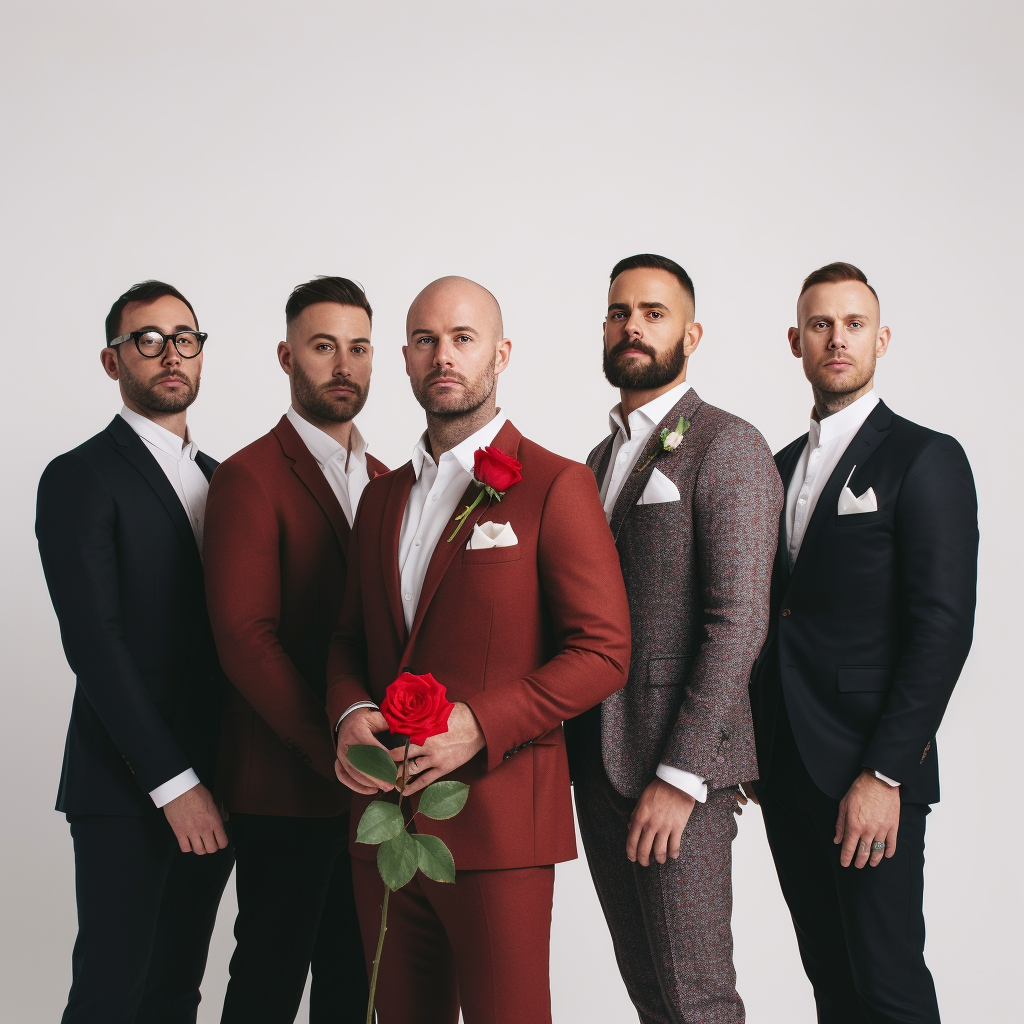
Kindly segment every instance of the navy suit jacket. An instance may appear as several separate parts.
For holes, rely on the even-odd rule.
[[[769,634],[752,674],[751,696],[762,788],[771,783],[771,750],[779,698],[783,695],[799,753],[816,786],[840,800],[864,766],[899,781],[903,800],[929,804],[939,799],[935,734],[971,646],[976,599],[978,543],[977,498],[969,461],[957,440],[901,418],[880,401],[851,442],[819,497],[791,572],[784,510],[773,572]],[[874,488],[878,511],[839,516],[839,495],[855,466],[849,486],[857,497]],[[776,463],[787,490],[808,437],[803,435],[776,455]]]
[[[64,651],[77,680],[56,807],[67,814],[147,815],[156,811],[148,792],[191,767],[208,787],[212,782],[221,680],[206,609],[202,561],[186,512],[161,467],[132,428],[118,415],[104,431],[48,464],[39,483],[36,530],[45,577],[60,626]],[[209,480],[217,463],[201,452],[195,460]]]

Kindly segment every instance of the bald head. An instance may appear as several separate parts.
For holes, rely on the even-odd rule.
[[[410,307],[407,318],[407,339],[412,341],[417,333],[433,333],[442,322],[451,330],[471,329],[481,340],[487,340],[496,345],[501,341],[504,333],[500,306],[492,293],[477,283],[459,276],[448,276],[439,279],[426,286],[416,297]]]

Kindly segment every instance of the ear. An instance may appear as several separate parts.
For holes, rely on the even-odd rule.
[[[891,337],[891,333],[889,327],[882,327],[879,331],[876,343],[876,351],[875,349],[876,358],[882,358],[886,353]]]
[[[495,367],[495,373],[500,374],[508,366],[512,345],[511,339],[506,338],[502,338],[498,345],[496,350]]]
[[[684,337],[684,356],[689,357],[697,348],[701,340],[703,333],[702,325],[696,322],[692,322],[687,328]]]
[[[113,380],[119,380],[119,370],[117,354],[114,347],[107,346],[100,351],[100,361],[107,375]]]
[[[788,339],[792,355],[797,358],[802,358],[802,349],[800,341],[800,334],[799,329],[795,327],[791,327],[788,331]]]
[[[410,352],[409,345],[407,344],[403,346],[402,351],[406,373],[411,379],[411,373],[409,365],[409,358]]]
[[[292,358],[292,350],[289,342],[285,341],[280,341],[277,350],[277,354],[280,366],[287,375],[291,376]]]

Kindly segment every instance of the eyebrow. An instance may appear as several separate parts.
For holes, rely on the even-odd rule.
[[[817,314],[808,317],[805,323],[809,325],[820,320],[833,322],[836,318],[828,314]],[[852,313],[839,318],[843,320],[854,320],[869,321],[870,317],[866,314]]]
[[[636,305],[641,309],[657,309],[669,312],[668,306],[659,302],[641,302]],[[608,306],[608,311],[629,311],[631,307],[625,303],[613,303]]]
[[[176,333],[185,331],[192,332],[197,332],[198,328],[194,326],[178,324],[172,333]],[[155,331],[163,334],[162,328],[155,325],[147,325],[136,329],[139,331]]]
[[[479,332],[474,328],[467,326],[457,326],[450,329],[449,333],[455,334],[460,333],[470,333],[475,334]],[[439,333],[425,329],[414,329],[409,336],[414,337],[418,335],[425,335],[432,336]]]
[[[307,340],[312,341],[320,339],[326,340],[336,344],[339,344],[339,339],[335,336],[325,332],[320,332],[309,337]],[[359,343],[370,344],[369,338],[351,338],[350,343],[355,344]]]

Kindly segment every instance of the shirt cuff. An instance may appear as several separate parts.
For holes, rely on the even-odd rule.
[[[659,764],[656,773],[657,777],[688,794],[697,801],[703,803],[707,798],[707,786],[705,780],[699,776],[684,770],[678,769],[665,764]]]
[[[872,770],[875,777],[893,788],[899,788],[900,783],[884,775],[880,772],[876,770]]]
[[[149,795],[157,808],[161,808],[173,800],[200,784],[200,780],[193,769],[190,768],[150,791]]]
[[[335,727],[335,733],[339,729],[342,721],[352,712],[359,709],[367,708],[379,710],[379,706],[370,701],[364,701],[355,703],[345,710],[338,720]]]

